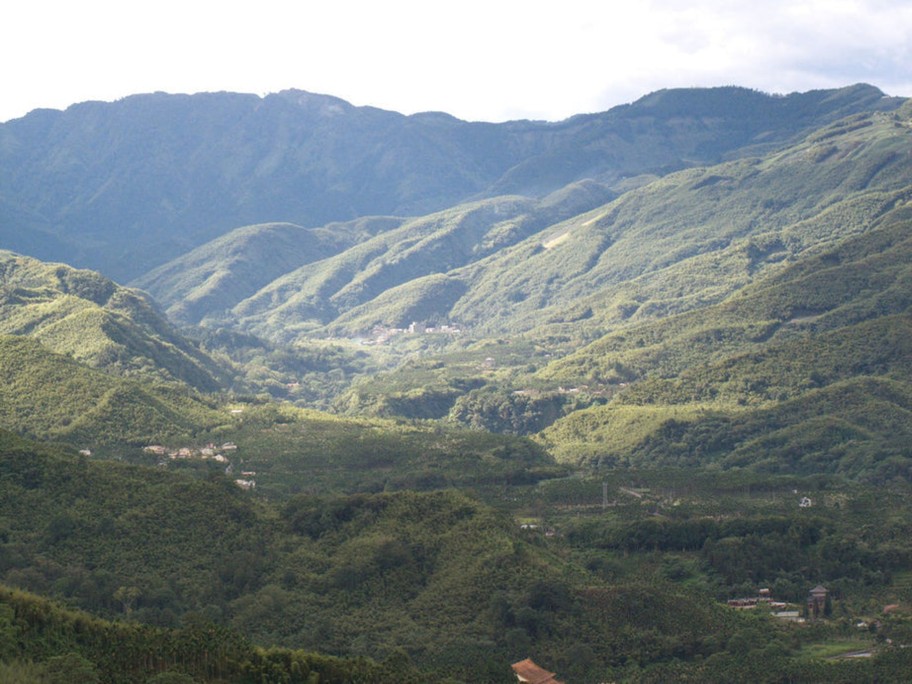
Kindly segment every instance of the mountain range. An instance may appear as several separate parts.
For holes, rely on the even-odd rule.
[[[263,392],[354,414],[436,419],[537,436],[560,459],[575,463],[678,463],[693,458],[692,434],[702,435],[698,461],[884,474],[904,457],[902,419],[908,411],[902,330],[908,325],[907,213],[912,191],[910,105],[869,86],[775,97],[739,88],[658,91],[624,107],[558,122],[465,123],[442,114],[400,115],[292,90],[264,98],[226,93],[191,96],[145,95],[109,104],[85,103],[62,112],[40,111],[0,126],[0,245],[99,269],[106,275],[4,251],[0,333],[35,340],[45,366],[75,361],[105,380],[83,396],[106,397],[115,381],[191,386],[193,392]],[[62,436],[73,430],[64,415],[27,433]],[[203,404],[183,412],[200,418],[190,432],[214,425]],[[171,400],[135,399],[138,384],[117,394],[173,411]],[[850,410],[832,407],[838,392],[860,397]],[[368,348],[362,344],[379,330],[393,341]],[[854,360],[848,366],[826,351],[836,345]],[[436,325],[449,333],[433,338],[420,333]],[[27,348],[7,339],[10,359]],[[130,289],[104,277],[130,279]],[[872,336],[895,342],[871,346]]]
[[[369,107],[355,107],[337,98],[290,90],[265,97],[227,93],[182,96],[159,93],[129,97],[113,103],[87,102],[62,110],[39,110],[0,125],[0,238],[4,247],[40,258],[95,269],[120,282],[127,282],[237,227],[283,221],[308,228],[375,215],[418,216],[476,199],[511,194],[541,197],[583,178],[621,188],[630,178],[718,162],[727,157],[767,151],[801,134],[860,111],[896,109],[900,101],[870,86],[775,97],[740,88],[661,91],[604,113],[580,115],[558,123],[525,121],[494,124],[465,122],[437,112],[406,116]]]
[[[301,264],[254,291],[259,282],[249,282],[244,300],[221,298],[213,308],[184,322],[198,323],[207,317],[268,336],[290,338],[296,331],[356,335],[379,325],[398,327],[427,319],[445,320],[492,336],[574,321],[575,328],[622,325],[716,303],[758,277],[868,228],[873,220],[905,200],[909,176],[908,131],[891,116],[870,113],[821,130],[776,153],[677,172],[617,196],[596,183],[577,182],[539,200],[509,195],[465,204],[401,224],[330,256]],[[224,266],[237,294],[248,280],[217,255],[205,258],[208,245],[191,254],[210,263],[196,280],[180,261],[136,281],[167,306],[181,307],[219,291],[212,274]]]
[[[0,126],[0,680],[114,682],[514,682],[509,664],[532,657],[570,681],[906,682],[910,668],[912,411],[912,102],[857,85],[778,97],[736,87],[658,91],[625,106],[560,122],[471,123],[438,112],[406,116],[297,90],[270,95],[159,93],[30,114]],[[831,592],[821,620],[784,624],[758,599],[747,613],[725,604],[758,593],[798,608],[819,583]],[[859,650],[875,657],[833,659]]]

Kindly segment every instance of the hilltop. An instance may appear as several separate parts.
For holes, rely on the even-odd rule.
[[[0,252],[0,334],[26,336],[39,341],[48,350],[68,356],[88,366],[118,375],[143,375],[150,379],[181,381],[203,391],[213,391],[224,386],[230,373],[178,332],[163,316],[155,303],[143,292],[123,287],[95,272],[75,269],[64,264],[47,263],[5,251]]]

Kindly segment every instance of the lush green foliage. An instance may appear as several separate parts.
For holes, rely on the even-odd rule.
[[[419,682],[424,678],[406,662],[390,659],[382,664],[363,659],[342,659],[286,649],[257,649],[236,632],[194,618],[178,629],[164,629],[129,623],[104,621],[83,613],[63,609],[44,599],[22,592],[0,587],[0,632],[11,642],[0,660],[0,675],[11,684],[136,684],[190,684],[201,681],[214,682],[306,684],[316,681],[341,684],[345,682],[381,683],[390,681]]]
[[[28,681],[512,681],[508,663],[531,655],[568,681],[900,681],[908,677],[912,595],[909,489],[912,424],[911,110],[862,87],[840,92],[775,99],[737,89],[658,93],[609,116],[581,117],[551,129],[550,143],[533,143],[539,124],[517,125],[532,148],[468,174],[482,191],[565,187],[542,200],[505,194],[414,219],[379,218],[312,229],[284,223],[248,226],[187,254],[141,281],[161,295],[173,315],[194,323],[203,353],[168,328],[145,297],[94,274],[5,254],[0,265],[0,428],[93,450],[108,461],[0,431],[0,580],[116,621],[70,612],[18,591],[0,590],[0,678]],[[738,612],[723,603],[766,587],[796,608],[818,582],[830,588],[824,619],[796,625],[777,621],[766,608]],[[765,143],[744,154],[772,101],[787,114]],[[376,324],[404,326],[413,321],[451,328],[353,339]],[[737,148],[726,164],[669,173],[695,159],[713,160]],[[807,124],[861,107],[868,110],[806,133]],[[241,381],[219,396],[198,393],[221,385],[227,367]],[[434,204],[416,184],[394,201]],[[451,125],[436,115],[408,119],[416,127]],[[564,185],[582,171],[601,173],[599,180]],[[874,653],[871,659],[829,660],[855,650]],[[320,108],[328,99],[303,97],[295,106]],[[0,148],[16,151],[8,130],[0,128]],[[644,149],[644,132],[668,149]],[[271,340],[229,328],[240,322]],[[311,342],[314,333],[352,336]],[[510,127],[486,127],[494,139]],[[692,131],[697,111],[706,130]],[[620,180],[621,170],[648,174]],[[333,408],[336,416],[299,406]]]
[[[202,435],[204,443],[210,439],[218,443],[229,439],[237,443],[237,456],[232,458],[239,470],[256,472],[257,493],[272,498],[280,498],[300,492],[319,494],[411,489],[423,490],[440,488],[531,483],[567,473],[541,447],[527,439],[427,424],[409,424],[390,420],[346,418],[266,404],[262,406],[248,405],[233,424]]]
[[[450,321],[474,334],[548,330],[598,333],[610,328],[660,318],[714,304],[765,275],[868,229],[886,212],[902,205],[909,183],[909,133],[901,114],[867,113],[832,125],[785,149],[762,156],[671,174],[605,203],[605,192],[592,184],[577,184],[537,202],[508,196],[463,205],[405,223],[321,261],[307,260],[240,302],[230,312],[214,311],[214,317],[284,341],[306,334],[366,334],[376,325],[403,327],[414,321]],[[215,272],[219,262],[213,255],[206,272]]]
[[[550,366],[542,374],[552,378],[584,378],[585,383],[606,383],[616,394],[609,404],[574,414],[545,432],[546,438],[564,458],[597,458],[607,462],[720,463],[805,472],[839,471],[883,479],[906,474],[910,398],[909,391],[909,309],[910,247],[908,210],[902,207],[886,213],[873,230],[762,280],[716,306],[618,331]]]
[[[61,264],[48,264],[7,252],[0,252],[0,334],[28,336],[36,339],[52,351],[69,356],[88,365],[119,375],[140,375],[153,379],[183,381],[203,391],[213,391],[225,383],[225,371],[175,331],[157,311],[154,304],[142,293],[121,287],[95,272],[77,270]]]
[[[174,625],[192,611],[233,626],[260,642],[310,648],[341,655],[367,655],[382,659],[402,647],[417,664],[463,681],[503,681],[507,665],[535,647],[555,658],[567,639],[604,643],[606,626],[598,613],[590,613],[578,592],[592,579],[534,540],[526,539],[511,518],[455,492],[361,495],[339,498],[303,496],[292,499],[278,511],[262,507],[222,477],[208,480],[75,457],[4,435],[0,465],[1,575],[7,583],[68,599],[94,611],[162,625]],[[642,588],[615,588],[605,596],[605,610]],[[625,642],[609,642],[598,648],[622,652]],[[671,625],[655,627],[677,643]],[[723,615],[710,610],[704,627]],[[700,638],[692,631],[687,643]]]
[[[37,341],[24,337],[0,336],[0,423],[4,428],[39,437],[66,441],[90,449],[125,443],[139,445],[165,440],[185,439],[207,427],[214,427],[227,418],[227,412],[217,410],[213,402],[184,385],[113,376],[87,367],[68,357],[52,353]]]
[[[908,485],[872,489],[831,478],[759,477],[742,472],[694,475],[693,471],[613,472],[604,478],[551,480],[536,486],[501,484],[479,489],[501,511],[455,491],[292,497],[274,508],[250,497],[217,476],[206,479],[82,458],[5,434],[0,449],[0,568],[3,580],[127,621],[113,624],[53,609],[33,597],[0,591],[0,606],[13,605],[13,613],[0,611],[0,659],[12,668],[27,658],[44,668],[55,657],[83,658],[101,681],[135,681],[137,673],[184,672],[202,680],[297,681],[295,673],[321,670],[326,681],[383,681],[395,671],[407,681],[449,677],[454,681],[510,682],[508,663],[531,655],[576,681],[633,680],[675,670],[721,678],[726,653],[779,651],[767,674],[832,672],[838,678],[891,672],[903,662],[889,649],[865,665],[825,668],[809,649],[845,638],[858,616],[870,620],[886,602],[908,602],[910,584],[900,582],[910,561]],[[719,602],[769,585],[778,599],[801,602],[809,586],[824,581],[835,595],[834,622],[815,629],[783,625],[734,611]],[[250,646],[247,640],[344,656],[345,660]],[[902,616],[886,621],[885,633],[904,640]],[[516,519],[536,521],[537,528],[520,529]],[[804,494],[814,499],[811,509],[797,506]]]
[[[230,316],[230,320],[242,319],[247,327],[280,339],[288,339],[301,331],[334,322],[333,329],[353,335],[370,331],[376,324],[404,328],[414,321],[428,321],[443,313],[465,293],[465,283],[442,275],[512,245],[556,221],[602,203],[610,193],[603,188],[597,191],[583,185],[575,192],[567,190],[556,197],[536,202],[527,198],[506,196],[459,206],[439,213],[406,222],[398,228],[388,230],[337,255],[289,272],[238,305]]]
[[[197,328],[190,329],[188,333],[197,339],[205,352],[226,367],[232,368],[236,387],[242,394],[265,393],[277,399],[285,399],[311,408],[329,409],[337,397],[347,390],[353,381],[385,365],[385,361],[355,345],[322,340],[310,340],[294,346],[277,345],[251,335],[222,328]]]
[[[237,229],[149,272],[134,282],[136,286],[148,291],[165,307],[170,318],[181,323],[197,323],[204,318],[231,308],[280,276],[305,264],[325,258],[378,232],[390,230],[402,223],[403,219],[385,218],[366,218],[343,224],[334,224],[318,229],[308,229],[292,224],[261,224]]]
[[[326,392],[300,389],[299,400],[315,397],[326,406],[332,392],[344,391],[333,406],[346,413],[451,420],[477,428],[525,434],[543,430],[542,441],[564,461],[754,464],[767,469],[836,470],[883,479],[903,472],[905,430],[910,246],[909,236],[910,140],[906,109],[893,114],[869,113],[844,119],[770,155],[672,174],[621,196],[610,204],[551,226],[537,218],[545,206],[567,206],[556,200],[537,206],[511,197],[468,205],[415,221],[272,283],[233,312],[264,334],[289,339],[330,322],[347,335],[378,323],[402,325],[413,319],[473,324],[456,337],[401,333],[382,347],[364,347],[363,364],[341,361],[335,376],[324,375]],[[480,334],[527,330],[525,338],[510,337],[506,348],[524,349],[527,358],[506,360],[495,344],[473,344]],[[393,370],[376,375],[397,353],[413,357]],[[320,375],[304,372],[304,387],[316,387]],[[274,395],[294,398],[272,379]]]
[[[902,680],[909,661],[901,656],[909,618],[904,614],[883,614],[885,604],[907,605],[911,598],[907,568],[910,561],[908,483],[871,487],[848,483],[836,476],[770,476],[741,471],[688,470],[608,470],[598,477],[548,481],[511,506],[517,513],[529,515],[569,545],[577,562],[610,582],[622,584],[631,576],[642,577],[653,573],[680,586],[696,588],[719,599],[756,596],[760,587],[770,587],[774,601],[788,601],[799,611],[810,587],[823,582],[834,598],[831,619],[798,625],[773,621],[764,607],[740,613],[752,619],[739,623],[723,652],[707,658],[654,665],[629,663],[612,671],[615,681],[726,681],[743,676],[760,681],[830,681]],[[881,656],[863,666],[825,658],[843,653],[877,651],[879,643]],[[766,656],[766,669],[754,678],[745,675]],[[890,633],[897,638],[892,649],[882,649]]]

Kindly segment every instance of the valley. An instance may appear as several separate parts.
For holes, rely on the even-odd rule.
[[[0,679],[43,683],[58,668],[83,671],[86,682],[511,682],[511,663],[530,658],[567,682],[906,681],[912,666],[912,509],[912,329],[912,103],[859,86],[776,97],[738,88],[661,90],[624,107],[554,123],[470,124],[439,114],[405,116],[293,90],[275,95],[134,96],[112,104],[88,103],[0,124],[0,661]],[[827,603],[808,604],[809,591],[824,586]]]

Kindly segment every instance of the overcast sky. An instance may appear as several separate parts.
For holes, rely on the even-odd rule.
[[[663,87],[740,85],[780,94],[868,81],[891,95],[912,96],[912,0],[625,0],[561,0],[542,2],[535,0],[258,0],[251,2],[196,0],[25,0],[7,3],[0,15],[0,122],[40,107],[62,108],[86,100],[114,100],[130,94],[158,91],[185,93],[226,90],[262,94],[292,88],[335,95],[358,105],[371,105],[406,113],[432,110],[445,111],[463,119],[497,121],[520,118],[559,120],[576,113],[606,110]]]

